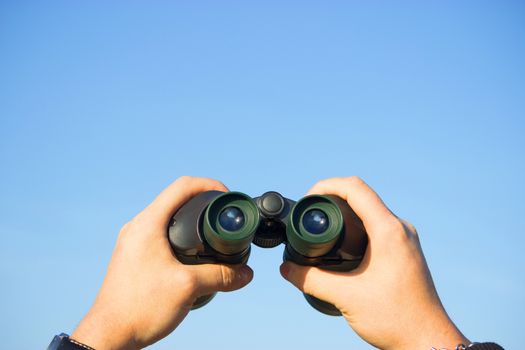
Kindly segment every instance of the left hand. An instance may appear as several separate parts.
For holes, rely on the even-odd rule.
[[[186,202],[198,193],[211,190],[229,191],[221,182],[205,178],[195,178],[186,176],[178,179],[168,187],[146,208],[129,222],[122,227],[102,286],[92,307],[71,336],[71,338],[98,350],[113,349],[138,349],[150,345],[171,333],[187,315],[195,299],[200,296],[211,294],[218,291],[233,291],[241,288],[250,282],[254,273],[247,265],[233,266],[218,264],[192,265],[184,265],[177,260],[171,251],[166,232],[168,223],[173,214]]]

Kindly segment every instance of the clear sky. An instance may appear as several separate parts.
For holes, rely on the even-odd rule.
[[[333,1],[0,1],[0,317],[1,349],[43,349],[57,332],[71,332],[89,308],[103,279],[119,228],[179,175],[194,175],[218,178],[231,188],[256,196],[267,190],[275,190],[298,200],[317,180],[334,176],[359,175],[377,190],[394,212],[415,224],[444,305],[461,330],[473,341],[496,340],[509,349],[522,347],[525,307],[524,206],[525,184],[525,4],[519,1],[423,1],[403,2]],[[322,348],[370,349],[340,318],[327,317],[311,309],[298,291],[279,276],[282,246],[271,250],[254,249],[249,263],[255,270],[254,282],[241,291],[220,295],[204,308],[191,313],[173,334],[150,348],[155,349],[315,349]]]

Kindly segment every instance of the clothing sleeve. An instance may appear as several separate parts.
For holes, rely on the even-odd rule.
[[[484,343],[477,343],[472,346],[467,348],[469,350],[505,350],[501,346],[495,343],[491,342],[486,342]]]

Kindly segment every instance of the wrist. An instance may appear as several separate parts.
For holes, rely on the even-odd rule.
[[[70,336],[70,338],[79,342],[87,345],[97,350],[131,350],[140,349],[135,344],[132,331],[127,329],[118,319],[107,314],[99,313],[91,309],[90,311]]]
[[[433,308],[426,311],[419,310],[419,312],[408,313],[413,316],[404,319],[395,326],[395,330],[396,336],[392,337],[388,343],[378,347],[384,350],[411,350],[416,349],[429,350],[433,347],[439,349],[443,348],[454,350],[458,344],[470,345],[469,341],[455,325],[442,308]]]
[[[470,345],[469,339],[464,336],[461,332],[447,316],[445,319],[433,321],[429,323],[426,329],[421,329],[417,332],[411,333],[413,336],[412,341],[408,341],[406,345],[398,349],[425,349],[429,350],[433,348],[441,349],[443,348],[453,350],[460,344]]]

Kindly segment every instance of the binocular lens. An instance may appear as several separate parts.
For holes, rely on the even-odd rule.
[[[239,192],[227,192],[218,196],[210,202],[204,214],[202,231],[205,239],[209,245],[219,253],[227,255],[232,255],[239,254],[247,250],[250,246],[260,221],[260,214],[254,201],[248,196]]]
[[[332,249],[343,231],[343,226],[344,222],[341,210],[339,206],[330,196],[316,195],[312,195],[303,198],[297,202],[290,212],[290,220],[286,229],[287,240],[292,249],[302,255],[308,257],[317,257],[325,254]]]
[[[233,207],[228,207],[223,209],[219,216],[219,223],[221,227],[228,231],[236,231],[242,228],[244,224],[245,220],[243,212],[239,208],[231,206]]]
[[[328,229],[329,225],[329,221],[326,213],[320,210],[316,209],[312,209],[305,213],[302,220],[302,223],[305,230],[312,234],[322,234]]]

